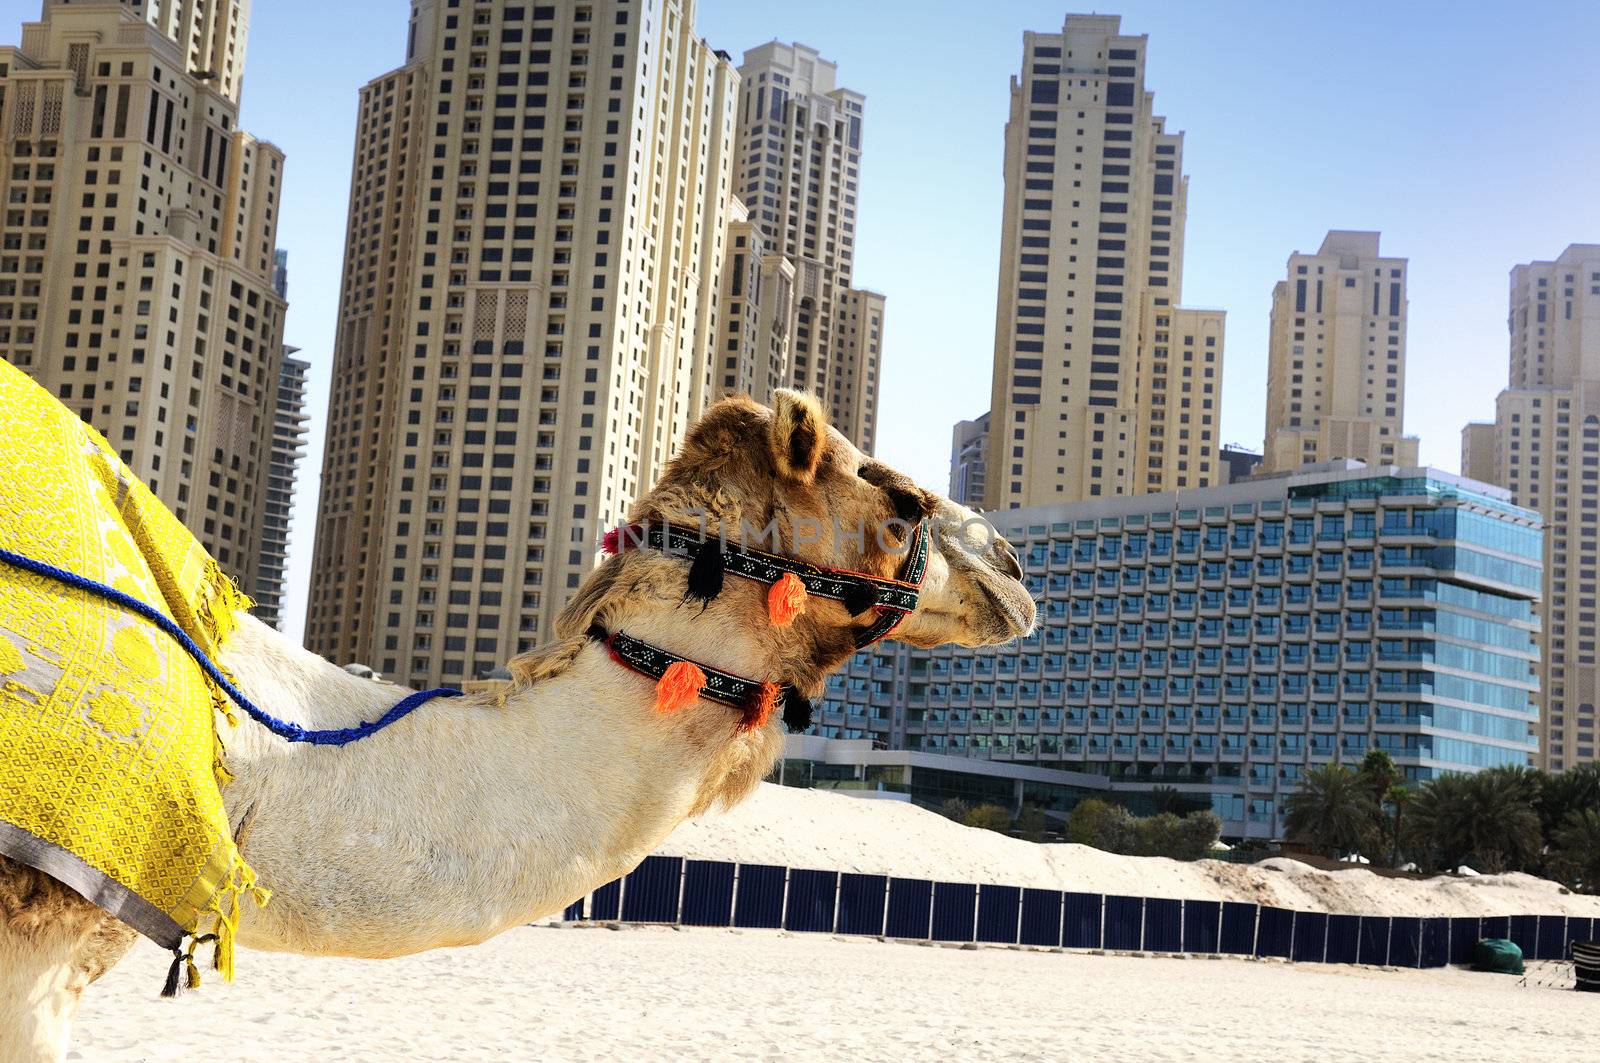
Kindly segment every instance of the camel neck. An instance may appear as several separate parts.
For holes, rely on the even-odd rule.
[[[475,941],[553,911],[634,865],[685,818],[760,781],[782,746],[775,725],[744,734],[727,706],[699,703],[669,715],[654,711],[654,683],[617,665],[602,645],[574,644],[563,667],[496,700],[471,696],[428,704],[393,726],[343,748],[290,745],[246,722],[230,737],[228,763],[236,778],[224,793],[232,822],[251,821],[241,849],[275,899],[265,909],[246,912],[238,940],[248,948],[380,957]],[[307,726],[345,726],[380,711],[403,692],[345,674],[252,624],[230,647],[224,662],[252,697]],[[730,630],[701,649],[713,666],[745,674],[762,670],[749,644]],[[668,643],[671,628],[642,611],[623,618],[629,628]],[[672,652],[688,649],[680,631]]]

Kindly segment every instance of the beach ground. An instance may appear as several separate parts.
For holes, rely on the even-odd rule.
[[[168,956],[145,942],[84,997],[71,1058],[93,1061],[498,1060],[840,1059],[873,1060],[993,1059],[1363,1061],[1600,1059],[1600,997],[1520,984],[1517,978],[1453,969],[1410,971],[1228,959],[1160,958],[932,946],[763,931],[543,926],[520,928],[482,945],[381,962],[240,952],[237,983],[226,986],[210,973],[203,988],[173,1001],[157,999]]]

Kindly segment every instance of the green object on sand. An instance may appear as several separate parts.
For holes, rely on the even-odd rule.
[[[1524,973],[1523,953],[1518,945],[1508,939],[1480,939],[1477,943],[1473,970],[1519,975]]]

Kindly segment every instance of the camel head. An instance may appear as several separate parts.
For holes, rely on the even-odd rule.
[[[714,750],[686,814],[695,816],[716,802],[731,807],[752,791],[782,753],[784,725],[804,729],[827,678],[863,646],[884,636],[918,646],[998,644],[1031,632],[1036,614],[1014,551],[983,519],[861,452],[828,425],[815,399],[779,390],[773,410],[741,397],[719,401],[695,424],[659,482],[630,510],[630,527],[616,531],[615,551],[591,574],[557,619],[558,648],[513,659],[510,670],[521,681],[536,681],[600,639],[624,666],[656,678],[654,725],[663,737],[687,729],[693,748]],[[689,712],[678,711],[706,688],[704,665],[752,682],[748,696]],[[767,573],[741,572],[737,566],[767,559]],[[689,542],[665,540],[687,527]],[[682,658],[663,667],[662,652]],[[624,546],[624,531],[642,536]]]
[[[1016,552],[980,515],[914,483],[910,478],[860,451],[829,424],[815,399],[781,389],[771,410],[741,397],[715,404],[690,431],[681,450],[655,488],[634,507],[631,519],[697,525],[734,543],[797,558],[823,569],[846,570],[890,580],[902,575],[920,524],[929,535],[926,568],[915,609],[886,636],[923,648],[949,643],[971,646],[999,644],[1031,631],[1036,607],[1022,582]],[[875,611],[853,614],[843,602],[814,602],[804,625],[830,669],[856,649],[851,639],[872,626]]]

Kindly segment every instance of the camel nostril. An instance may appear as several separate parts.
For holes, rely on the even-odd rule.
[[[1023,574],[1018,557],[1013,547],[1005,539],[997,540],[996,549],[1000,570],[1014,579],[1021,581]]]

